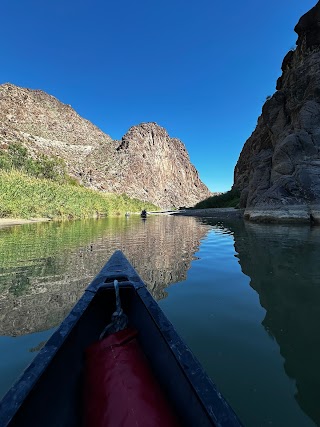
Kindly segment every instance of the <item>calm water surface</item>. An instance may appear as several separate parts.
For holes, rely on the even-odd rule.
[[[144,222],[139,217],[38,224],[0,228],[0,397],[4,394],[39,350],[80,297],[84,289],[116,249],[122,249],[178,331],[192,349],[246,426],[252,427],[265,426],[320,426],[319,392],[320,388],[320,264],[318,260],[320,245],[320,228],[247,224],[242,221],[219,223],[207,219],[163,216],[150,217]]]

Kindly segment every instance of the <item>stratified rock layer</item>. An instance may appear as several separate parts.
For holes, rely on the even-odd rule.
[[[197,171],[191,163],[184,144],[176,138],[170,138],[166,131],[155,123],[143,123],[130,129],[120,142],[115,141],[91,123],[78,115],[70,105],[63,104],[55,98],[41,91],[21,88],[10,84],[2,84],[0,88],[0,149],[6,149],[9,143],[19,142],[25,145],[35,158],[41,154],[58,157],[65,161],[68,172],[86,186],[103,191],[127,194],[145,201],[151,202],[163,208],[190,206],[210,196],[208,188],[200,181]]]
[[[241,191],[241,207],[246,208],[245,215],[249,220],[268,221],[320,222],[320,35],[320,1],[316,6],[303,16],[295,27],[298,37],[296,49],[285,56],[282,66],[282,74],[277,83],[277,91],[264,105],[255,130],[244,146],[234,171],[234,186]]]

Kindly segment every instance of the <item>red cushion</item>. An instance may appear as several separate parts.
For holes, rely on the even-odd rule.
[[[84,427],[134,427],[138,426],[149,427],[172,427],[180,425],[160,387],[154,377],[147,360],[140,347],[137,340],[137,331],[129,328],[109,336],[91,345],[86,351],[84,391],[85,398],[84,421]]]

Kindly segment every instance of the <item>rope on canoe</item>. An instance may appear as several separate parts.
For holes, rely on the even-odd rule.
[[[127,315],[123,312],[121,305],[120,295],[119,290],[119,282],[116,280],[114,280],[114,286],[116,298],[116,311],[112,314],[111,319],[111,323],[106,326],[102,332],[99,338],[99,339],[103,339],[106,336],[122,330],[128,327],[128,319]]]

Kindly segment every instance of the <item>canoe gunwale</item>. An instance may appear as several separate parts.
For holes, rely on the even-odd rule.
[[[120,290],[130,288],[140,301],[138,305],[143,305],[153,323],[153,329],[163,340],[162,346],[165,345],[180,369],[178,377],[185,378],[184,382],[194,391],[194,398],[202,408],[207,420],[203,425],[211,425],[219,427],[240,427],[241,423],[229,405],[215,386],[191,351],[178,334],[171,323],[166,317],[147,289],[144,283],[121,251],[116,251],[110,259],[86,289],[84,293],[68,315],[18,380],[8,392],[0,403],[0,425],[4,427],[9,426],[17,413],[50,365],[60,349],[72,333],[92,302],[106,291],[110,291],[113,287],[113,279],[119,280]],[[160,358],[163,356],[152,350],[153,352],[149,360]],[[185,405],[181,396],[177,396],[178,402],[181,409]],[[177,368],[170,366],[163,376],[170,375],[169,371]],[[182,385],[178,384],[177,388],[182,390]]]
[[[27,367],[0,402],[0,425],[6,427],[13,419],[15,415],[23,404],[25,400],[32,391],[43,374],[77,323],[80,316],[81,317],[94,297],[93,293],[85,292],[59,327],[48,340],[45,346],[41,349],[37,355]]]

